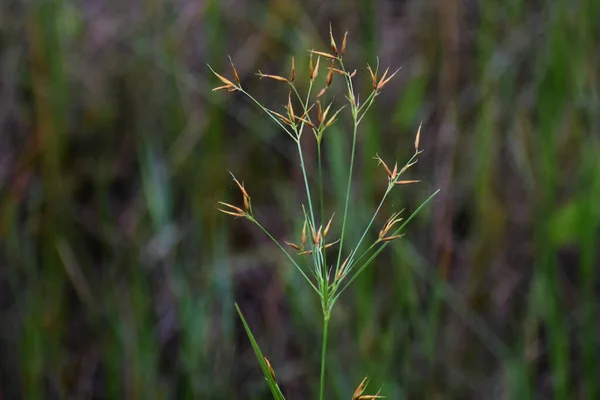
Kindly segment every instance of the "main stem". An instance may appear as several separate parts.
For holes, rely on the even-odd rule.
[[[321,363],[320,386],[320,390],[319,399],[322,400],[324,399],[324,389],[325,377],[326,355],[327,344],[328,330],[328,324],[330,317],[330,312],[325,310],[324,314],[323,329],[322,348]]]

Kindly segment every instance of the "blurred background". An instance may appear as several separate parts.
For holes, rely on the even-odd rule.
[[[342,1],[290,0],[162,0],[118,1],[2,0],[0,14],[0,398],[268,399],[268,389],[233,306],[237,301],[289,399],[317,398],[322,312],[301,277],[261,232],[245,220],[234,220],[215,211],[218,199],[240,205],[240,195],[227,170],[246,183],[257,216],[279,240],[298,241],[305,197],[294,143],[240,94],[210,91],[220,84],[205,64],[231,78],[228,54],[233,58],[245,88],[278,112],[288,99],[285,84],[256,77],[257,70],[287,76],[294,54],[300,90],[305,90],[309,48],[328,52],[329,22],[338,41],[349,30],[346,64],[357,71],[358,88],[365,98],[371,87],[366,64],[403,68],[384,90],[359,130],[356,173],[348,228],[355,237],[378,202],[388,180],[372,156],[404,162],[412,155],[416,128],[423,121],[420,162],[407,174],[422,183],[396,189],[380,223],[394,210],[412,211],[438,187],[442,192],[356,282],[333,309],[326,398],[348,400],[364,376],[371,377],[370,389],[393,399],[588,399],[600,398],[599,256],[600,234],[599,0]],[[345,190],[351,133],[348,114],[324,135],[326,208],[335,211]],[[308,174],[315,178],[315,147],[306,134]],[[334,78],[337,105],[344,101],[341,80]]]

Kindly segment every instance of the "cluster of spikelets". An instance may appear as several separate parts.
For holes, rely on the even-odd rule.
[[[291,70],[288,78],[278,75],[264,73],[259,70],[257,74],[260,79],[271,79],[289,85],[289,93],[283,112],[277,112],[266,107],[245,90],[233,62],[230,58],[233,75],[232,81],[210,69],[223,84],[212,90],[224,90],[243,93],[255,104],[296,143],[305,185],[308,210],[303,206],[304,221],[299,242],[283,241],[288,246],[296,252],[296,258],[260,224],[253,214],[250,196],[243,183],[232,176],[242,195],[242,204],[238,206],[219,201],[221,212],[236,217],[246,218],[259,227],[283,252],[320,298],[324,317],[324,331],[320,397],[323,398],[323,381],[325,366],[325,353],[328,321],[333,306],[341,294],[389,243],[402,236],[401,231],[407,224],[437,192],[431,196],[405,220],[400,217],[401,212],[394,212],[382,226],[376,239],[360,256],[357,252],[370,231],[383,204],[394,186],[416,183],[420,181],[400,179],[402,175],[417,162],[421,125],[417,131],[414,156],[400,169],[396,162],[391,169],[378,154],[375,159],[384,169],[388,179],[388,186],[376,210],[358,242],[342,261],[342,255],[354,165],[358,125],[377,97],[398,71],[389,74],[389,68],[379,77],[377,68],[367,67],[372,85],[371,92],[362,103],[354,87],[354,80],[357,74],[356,69],[350,72],[343,63],[347,40],[347,31],[339,49],[330,28],[331,52],[309,50],[308,75],[308,92],[303,97],[294,83],[297,77],[295,58],[291,59]],[[325,131],[335,123],[345,106],[349,107],[353,125],[352,150],[340,237],[327,243],[326,239],[331,230],[335,212],[324,226],[316,220],[324,221],[323,208],[323,183],[321,165],[321,145]],[[317,215],[313,202],[304,161],[303,149],[300,143],[302,135],[306,128],[311,130],[316,140],[318,151],[320,206],[321,215]],[[320,100],[326,97],[335,75],[341,76],[345,82],[347,104],[332,111],[333,101],[324,106]],[[275,398],[283,399],[270,363],[262,354],[238,309],[266,378]],[[326,59],[329,63],[325,79],[318,93],[312,99],[311,94],[320,71],[321,59]],[[383,398],[379,394],[365,395],[366,377],[353,394],[353,400],[364,400]],[[337,262],[327,266],[325,250],[339,243]],[[300,260],[304,261],[303,268]]]

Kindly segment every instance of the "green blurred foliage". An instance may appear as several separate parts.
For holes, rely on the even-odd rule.
[[[348,62],[357,69],[364,94],[370,84],[365,65],[403,66],[361,127],[357,183],[353,194],[351,226],[363,226],[387,182],[371,157],[405,160],[411,152],[417,126],[423,121],[421,146],[425,151],[412,175],[425,183],[397,191],[392,206],[412,210],[435,189],[443,191],[409,228],[407,236],[385,253],[342,298],[332,317],[327,377],[329,398],[348,398],[365,375],[390,398],[447,398],[590,399],[600,397],[598,356],[600,352],[598,316],[600,219],[599,2],[594,0],[528,2],[524,0],[329,2],[287,0],[255,1],[113,1],[7,0],[0,5],[0,398],[268,398],[269,392],[232,304],[237,302],[288,398],[314,398],[318,386],[320,310],[299,276],[261,233],[244,223],[217,214],[216,201],[238,200],[227,169],[246,182],[255,210],[278,239],[299,237],[303,188],[292,143],[239,95],[210,91],[217,83],[205,63],[230,76],[227,54],[232,57],[248,90],[274,109],[283,105],[288,92],[276,82],[258,81],[255,71],[287,75],[294,54],[299,75],[307,72],[307,49],[327,50],[329,21],[337,38],[349,30]],[[343,200],[349,152],[347,126],[340,122],[324,140],[326,200],[333,210]],[[316,174],[314,154],[309,152],[310,173]]]

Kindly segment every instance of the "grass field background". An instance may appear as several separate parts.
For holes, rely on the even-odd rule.
[[[228,55],[232,56],[245,87],[269,106],[281,107],[288,93],[278,82],[259,81],[255,71],[287,75],[294,54],[299,73],[307,70],[308,49],[327,50],[329,22],[337,38],[349,30],[347,63],[358,69],[365,94],[371,85],[365,63],[402,67],[361,127],[350,226],[363,226],[387,183],[372,156],[403,161],[411,157],[416,130],[422,120],[421,147],[425,150],[410,178],[424,181],[394,192],[393,206],[413,210],[436,188],[442,191],[408,228],[406,236],[387,250],[342,297],[332,316],[326,398],[347,400],[365,375],[390,399],[591,399],[600,397],[599,267],[600,263],[600,2],[595,0],[351,1],[241,0],[41,1],[7,0],[0,5],[0,398],[267,399],[269,392],[233,306],[238,302],[289,399],[316,398],[320,356],[320,308],[297,272],[255,226],[218,214],[217,201],[239,200],[228,169],[247,184],[255,211],[278,239],[297,237],[302,223],[303,186],[292,142],[240,95],[210,91],[218,83],[205,64],[230,75]],[[351,131],[342,122],[324,138],[326,197],[333,206],[344,195]],[[308,147],[308,170],[315,175],[315,155]]]

